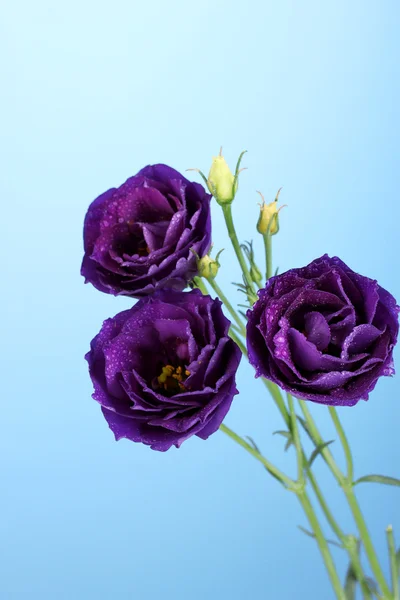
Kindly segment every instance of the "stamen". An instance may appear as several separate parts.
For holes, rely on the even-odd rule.
[[[162,367],[161,374],[157,378],[158,383],[163,390],[170,392],[176,392],[185,390],[184,380],[191,374],[187,369],[183,370],[182,366],[174,367],[171,365],[166,365]]]

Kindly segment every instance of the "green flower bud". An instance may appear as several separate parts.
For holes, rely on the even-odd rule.
[[[257,283],[261,283],[262,279],[262,275],[260,271],[256,265],[254,264],[252,264],[250,270],[250,274],[253,282]]]
[[[220,265],[218,258],[223,250],[220,250],[217,254],[215,258],[211,258],[208,254],[201,258],[199,256],[195,251],[191,250],[192,253],[196,255],[197,260],[198,276],[204,278],[208,280],[215,278],[218,272]]]
[[[279,230],[279,211],[284,207],[277,208],[278,199],[280,191],[279,189],[274,201],[266,205],[265,203],[263,195],[259,192],[262,198],[263,202],[260,206],[260,213],[259,218],[257,224],[257,231],[264,235],[268,232],[271,235],[275,235]]]
[[[238,186],[237,181],[232,173],[224,157],[220,154],[219,156],[213,157],[213,161],[209,173],[207,181],[207,186],[210,192],[216,199],[219,204],[230,204],[234,199]]]
[[[216,260],[211,258],[209,255],[205,255],[204,257],[199,260],[197,264],[199,273],[199,276],[204,278],[208,280],[215,278],[218,272],[220,264]]]
[[[242,243],[241,247],[248,260],[249,264],[249,271],[252,281],[256,283],[260,283],[263,277],[255,262],[254,256],[253,241]]]

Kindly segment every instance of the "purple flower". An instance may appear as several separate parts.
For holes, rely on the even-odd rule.
[[[355,405],[359,399],[368,400],[368,394],[375,386],[380,376],[394,374],[392,354],[399,330],[398,317],[399,308],[394,298],[375,281],[354,272],[338,258],[325,255],[303,268],[291,270],[268,280],[265,289],[259,291],[259,299],[248,313],[247,342],[250,363],[256,368],[256,376],[264,376],[298,397],[329,405]]]
[[[141,300],[133,307],[105,321],[99,334],[92,340],[91,349],[86,357],[94,387],[93,398],[101,404],[103,413],[116,439],[124,438],[150,445],[154,450],[166,451],[173,445],[178,446],[193,434],[205,440],[218,429],[226,414],[236,393],[235,376],[241,357],[240,349],[228,336],[229,322],[223,314],[220,301],[201,294],[199,290],[184,292],[164,290]]]
[[[116,295],[121,294],[136,297],[148,295],[158,288],[168,288],[182,290],[196,274],[196,259],[191,249],[201,256],[207,253],[211,242],[210,197],[201,185],[190,182],[174,169],[162,164],[144,167],[136,176],[129,178],[119,189],[112,188],[93,201],[87,212],[84,225],[84,256],[81,271],[86,283],[91,282],[98,290]]]

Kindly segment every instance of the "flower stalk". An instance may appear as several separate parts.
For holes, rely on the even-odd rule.
[[[354,477],[354,473],[353,460],[351,450],[345,433],[335,408],[330,406],[328,409],[336,430],[340,439],[345,455],[346,462],[347,468],[347,479],[350,485],[352,484]]]
[[[270,279],[272,275],[272,237],[268,230],[263,236],[263,239],[265,251],[266,273],[266,280]]]
[[[224,217],[230,240],[241,268],[248,292],[249,301],[252,305],[257,298],[253,281],[245,259],[243,251],[239,242],[233,220],[232,213],[231,204],[224,204],[222,207]]]
[[[246,329],[244,324],[230,302],[217,283],[214,279],[208,281],[210,286],[223,303],[239,328],[241,334],[245,336],[246,334]]]

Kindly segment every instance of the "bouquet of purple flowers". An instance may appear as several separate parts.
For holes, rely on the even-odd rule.
[[[359,585],[364,599],[399,600],[400,551],[396,550],[392,528],[386,529],[392,581],[386,579],[353,488],[361,481],[400,486],[400,480],[382,475],[370,475],[354,480],[352,452],[335,407],[350,406],[367,399],[381,376],[394,375],[392,352],[397,340],[399,308],[393,296],[374,280],[358,274],[337,257],[322,256],[303,268],[295,268],[281,274],[272,271],[272,240],[279,230],[279,191],[273,203],[262,202],[257,227],[265,245],[265,278],[255,259],[252,243],[240,244],[232,215],[232,203],[237,194],[242,152],[233,175],[222,154],[214,158],[208,177],[198,171],[208,190],[165,165],[147,166],[118,188],[112,188],[92,202],[85,217],[82,275],[101,292],[138,298],[137,304],[105,321],[86,356],[94,389],[93,395],[117,441],[122,438],[148,445],[154,450],[165,451],[195,435],[205,440],[220,429],[248,452],[277,480],[298,498],[311,528],[305,531],[316,540],[337,599],[353,600]],[[236,375],[242,355],[248,359],[282,416],[284,428],[279,432],[296,451],[297,479],[290,478],[266,458],[252,439],[241,437],[222,423],[237,392]],[[212,243],[210,205],[212,196],[221,207],[243,280],[238,286],[246,300],[246,313],[233,305],[218,284],[219,254],[210,257]],[[344,492],[358,530],[357,536],[345,533],[335,518],[313,473],[313,461],[320,455]],[[346,472],[341,471],[307,407],[307,400],[327,405],[346,457]],[[330,549],[329,543],[339,544],[348,554],[349,566],[345,582],[340,581]],[[327,540],[310,498],[310,486],[336,540]],[[307,457],[300,435],[304,433],[313,441],[314,451]],[[372,573],[368,575],[359,555],[363,547]],[[296,413],[295,398],[301,415]]]

